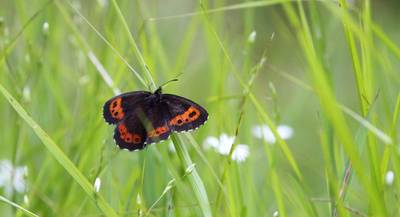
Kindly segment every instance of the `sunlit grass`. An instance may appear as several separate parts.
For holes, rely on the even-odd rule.
[[[286,216],[397,216],[400,212],[397,196],[400,189],[400,159],[398,149],[398,122],[400,107],[399,74],[400,43],[395,36],[399,30],[382,21],[398,20],[399,16],[387,6],[369,0],[352,2],[278,0],[262,1],[167,1],[97,1],[37,0],[30,2],[0,0],[0,115],[2,123],[0,159],[11,160],[14,165],[27,165],[26,192],[7,191],[0,180],[0,216]],[[121,152],[113,142],[113,128],[107,125],[101,117],[101,109],[104,102],[116,94],[133,90],[154,90],[159,85],[173,78],[180,79],[163,91],[188,97],[207,108],[210,117],[206,124],[194,132],[171,136],[170,140],[151,146],[140,152]],[[214,151],[203,146],[206,138],[217,138],[223,134],[231,136],[234,144],[228,144],[229,152]],[[234,150],[241,143],[249,147],[249,154],[242,163],[233,160]],[[267,126],[275,142],[254,136],[252,128],[259,125]],[[283,139],[276,127],[282,124],[289,125],[294,131],[293,138]],[[386,173],[393,171],[394,181],[389,183]],[[391,3],[393,8],[400,8],[399,3]]]

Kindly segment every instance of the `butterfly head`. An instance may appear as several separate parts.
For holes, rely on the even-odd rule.
[[[162,87],[163,87],[172,82],[177,81],[179,80],[175,78],[176,79],[172,79],[166,82],[160,86],[159,87],[153,94],[153,95],[160,96],[161,96],[162,92]]]
[[[156,95],[161,95],[162,93],[162,87],[160,86],[156,91],[155,90],[153,94]]]

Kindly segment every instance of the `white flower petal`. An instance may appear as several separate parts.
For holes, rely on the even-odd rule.
[[[253,136],[257,137],[255,138],[262,139],[263,137],[263,133],[262,126],[257,125],[252,128],[252,132]]]
[[[203,144],[203,147],[206,149],[208,149],[212,147],[213,148],[217,148],[219,146],[219,142],[218,138],[212,136],[208,136],[210,137],[207,137]]]
[[[9,182],[11,171],[12,173],[12,165],[10,161],[8,160],[3,160],[1,161],[0,162],[0,187],[7,185],[7,182]]]
[[[246,159],[249,155],[249,147],[247,145],[243,144],[238,144],[233,152],[232,157],[233,160],[238,162],[242,162],[246,160]]]
[[[232,144],[234,141],[235,137],[233,136],[228,136],[227,134],[223,133],[222,135],[221,133],[220,140],[220,145],[232,145]]]
[[[263,137],[266,142],[270,144],[274,144],[276,141],[276,139],[273,133],[270,128],[266,125],[263,125],[262,128],[263,133]]]
[[[17,192],[21,193],[25,191],[26,187],[25,177],[26,171],[27,171],[25,167],[18,167],[14,170],[13,185],[13,186]]]
[[[228,155],[230,151],[231,146],[232,144],[230,145],[220,145],[217,150],[217,152],[223,155]]]
[[[230,151],[230,150],[235,138],[234,136],[228,136],[228,135],[224,133],[220,135],[219,146],[217,148],[217,152],[223,155],[228,155]]]
[[[19,193],[25,192],[26,188],[26,183],[25,178],[27,174],[27,168],[26,166],[18,167],[14,167],[9,160],[4,160],[0,161],[0,187],[4,187],[5,189],[6,194],[11,194],[12,190],[14,189]]]
[[[266,125],[257,125],[252,128],[252,133],[256,138],[263,139],[268,143],[270,144],[274,144],[276,141],[276,139],[271,129]],[[289,139],[294,135],[293,130],[290,126],[286,125],[279,125],[276,129],[281,138],[285,140]]]
[[[292,137],[293,135],[293,129],[289,126],[285,125],[281,125],[277,127],[278,134],[279,134],[282,139],[286,140]]]
[[[235,138],[234,136],[230,136],[225,133],[222,133],[219,137],[219,139],[218,139],[214,137],[207,137],[203,145],[206,148],[212,148],[218,153],[222,155],[228,155],[232,146],[234,142]],[[249,150],[248,146],[243,144],[238,144],[232,154],[232,159],[238,162],[242,162],[243,161],[247,158],[249,154]]]

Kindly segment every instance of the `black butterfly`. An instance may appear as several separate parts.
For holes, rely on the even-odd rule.
[[[123,149],[127,149],[131,151],[144,148],[148,144],[154,143],[168,138],[171,132],[180,132],[195,129],[202,125],[208,118],[208,113],[203,107],[188,99],[176,95],[168,94],[162,94],[161,86],[153,93],[146,91],[137,91],[125,93],[114,97],[105,103],[103,109],[103,115],[106,122],[117,125],[114,134],[114,138],[118,146]]]

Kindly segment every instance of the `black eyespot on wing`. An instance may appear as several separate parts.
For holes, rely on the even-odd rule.
[[[186,131],[198,128],[200,126],[205,123],[208,118],[208,112],[202,107],[196,103],[186,98],[175,95],[169,94],[163,94],[163,101],[168,105],[168,109],[170,116],[168,123],[172,131],[178,131],[176,132]]]
[[[171,131],[168,125],[166,123],[165,125],[157,127],[154,127],[154,129],[148,131],[147,134],[147,139],[145,143],[148,144],[150,144],[162,141],[168,139],[169,136]]]
[[[122,120],[123,119],[130,113],[136,109],[137,107],[141,106],[146,97],[150,95],[152,93],[145,91],[137,91],[133,92],[130,92],[119,95],[114,97],[106,102],[103,107],[103,116],[106,122],[110,124],[115,124]]]

